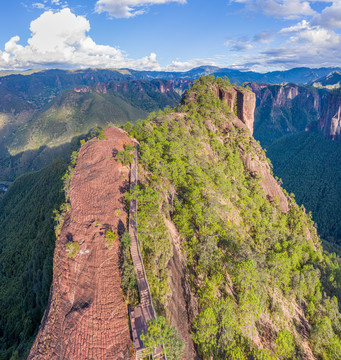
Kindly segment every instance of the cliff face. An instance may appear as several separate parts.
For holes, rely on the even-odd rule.
[[[255,114],[255,129],[254,134],[257,140],[258,138],[265,146],[271,143],[275,140],[285,135],[316,128],[323,115],[328,96],[328,91],[324,89],[316,89],[293,84],[279,85],[273,85],[252,83],[250,86],[255,93],[257,98],[257,102]]]
[[[325,137],[334,140],[341,141],[341,94],[340,90],[339,90],[329,92],[326,106],[319,123],[319,127]]]
[[[255,137],[260,140],[265,144],[271,143],[275,139],[287,134],[318,129],[327,138],[339,141],[341,140],[341,94],[340,90],[329,91],[322,88],[318,89],[291,84],[281,85],[273,85],[252,83],[250,85],[257,97],[257,105],[255,115]]]
[[[113,152],[122,150],[124,145],[132,142],[121,130],[109,128],[106,132],[106,140],[92,140],[82,146],[70,187],[70,196],[71,210],[66,214],[64,224],[56,243],[53,271],[53,280],[48,307],[40,329],[27,359],[67,359],[71,360],[110,359],[129,359],[131,355],[131,343],[127,319],[127,308],[123,300],[119,263],[120,241],[116,240],[110,249],[106,244],[105,235],[107,230],[112,229],[117,235],[125,231],[126,215],[122,199],[129,179],[128,168],[113,160]],[[66,250],[69,244],[77,244],[75,257],[69,257]]]
[[[238,87],[232,87],[232,86],[227,89],[217,87],[216,90],[217,97],[228,105],[231,111],[235,111],[237,117],[246,127],[249,131],[251,136],[253,133],[254,117],[254,113],[256,102],[256,98],[254,93],[245,89]]]
[[[83,93],[91,93],[95,92],[105,94],[109,92],[115,93],[116,92],[124,94],[129,93],[136,93],[143,92],[152,93],[150,92],[165,94],[169,92],[176,92],[180,93],[184,92],[187,88],[189,84],[189,80],[179,79],[175,80],[150,80],[152,81],[144,80],[114,81],[103,83],[98,83],[93,86],[84,85],[82,86],[77,86],[72,89],[76,92]]]
[[[256,94],[240,87],[231,86],[228,88],[216,87],[216,91],[217,97],[228,105],[230,109],[237,115],[232,119],[232,123],[236,126],[242,128],[247,128],[251,136],[253,134],[254,120],[254,114],[256,102]],[[274,178],[273,178],[269,164],[258,156],[250,156],[250,154],[245,154],[245,157],[243,154],[243,161],[249,171],[255,174],[259,174],[261,179],[260,184],[264,191],[270,201],[274,201],[276,197],[279,201],[282,212],[287,212],[289,209],[288,202],[280,186]],[[278,95],[278,101],[283,101],[286,97],[283,90]],[[297,92],[297,90],[289,88],[288,96],[294,97]],[[244,154],[245,150],[244,147],[241,144],[241,150]]]

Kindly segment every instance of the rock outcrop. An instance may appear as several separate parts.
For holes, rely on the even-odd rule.
[[[273,85],[253,83],[249,85],[255,93],[257,98],[257,106],[255,114],[255,136],[265,144],[288,133],[294,133],[302,131],[309,131],[317,129],[322,132],[325,137],[334,140],[341,141],[341,90],[335,90],[329,91],[323,88],[318,89],[310,87],[295,85],[296,84]]]
[[[272,175],[270,167],[268,163],[264,159],[260,159],[258,155],[251,156],[250,154],[246,154],[243,159],[244,163],[248,169],[251,173],[256,174],[261,178],[259,183],[267,197],[270,202],[278,201],[280,208],[283,213],[287,213],[289,210],[289,206],[287,198],[283,192],[282,188]]]
[[[111,229],[120,236],[125,229],[127,215],[124,207],[123,194],[126,190],[129,178],[128,169],[113,159],[113,155],[131,141],[126,134],[118,129],[107,129],[105,140],[90,140],[80,150],[76,167],[70,186],[70,196],[71,210],[66,214],[61,233],[57,240],[54,258],[53,279],[48,307],[39,331],[27,359],[46,360],[60,359],[77,360],[131,359],[133,352],[127,319],[128,311],[123,299],[120,270],[120,240],[115,240],[111,246],[106,245],[105,235],[107,230]],[[68,256],[66,244],[76,244],[74,257]]]
[[[231,111],[235,111],[238,118],[246,127],[249,131],[251,136],[253,134],[254,116],[254,112],[256,104],[256,99],[255,94],[251,91],[244,89],[240,87],[234,86],[227,89],[220,88],[216,88],[217,97],[218,97],[227,104]]]
[[[341,91],[339,90],[329,92],[328,97],[327,104],[320,120],[319,127],[325,137],[334,140],[341,141]]]
[[[185,345],[184,352],[182,359],[191,360],[195,360],[199,358],[196,352],[193,340],[191,336],[191,325],[193,322],[195,317],[198,313],[198,298],[194,295],[188,280],[189,275],[185,259],[181,247],[181,238],[173,222],[165,218],[165,222],[172,242],[173,254],[169,262],[167,267],[171,274],[169,284],[171,293],[167,303],[167,309],[171,325],[176,327],[180,337],[184,340]]]

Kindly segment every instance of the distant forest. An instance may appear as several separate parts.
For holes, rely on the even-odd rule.
[[[314,132],[303,132],[298,134],[286,136],[278,140],[268,147],[267,155],[271,160],[273,164],[274,175],[279,177],[283,182],[283,187],[290,193],[294,193],[298,203],[304,205],[308,212],[312,212],[313,219],[317,224],[318,231],[322,238],[329,241],[341,245],[341,165],[340,161],[341,155],[341,143],[325,139],[320,133]]]

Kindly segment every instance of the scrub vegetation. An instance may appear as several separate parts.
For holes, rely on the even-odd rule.
[[[341,320],[339,309],[341,282],[340,262],[337,257],[325,255],[310,215],[285,192],[290,206],[289,213],[281,213],[278,202],[269,202],[260,185],[260,175],[249,171],[243,161],[246,154],[267,161],[265,154],[258,143],[243,130],[232,125],[233,114],[216,95],[216,88],[227,88],[231,85],[225,80],[208,76],[198,80],[186,94],[178,108],[153,113],[144,121],[139,122],[129,133],[140,142],[139,157],[141,182],[132,195],[138,199],[138,232],[150,288],[159,313],[167,316],[167,300],[170,292],[168,263],[172,254],[172,246],[165,219],[172,220],[181,236],[182,250],[186,260],[191,288],[198,298],[199,312],[192,325],[192,336],[202,359],[301,359],[308,346],[319,359],[338,359],[341,352]]]

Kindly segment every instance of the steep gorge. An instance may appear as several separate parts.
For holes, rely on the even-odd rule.
[[[322,88],[292,84],[273,85],[257,83],[251,83],[250,85],[257,97],[257,106],[255,115],[256,119],[255,128],[255,137],[260,140],[263,145],[269,145],[275,140],[283,136],[297,133],[303,131],[320,131],[327,139],[341,141],[341,122],[340,118],[341,106],[341,97],[340,89],[329,90]]]

